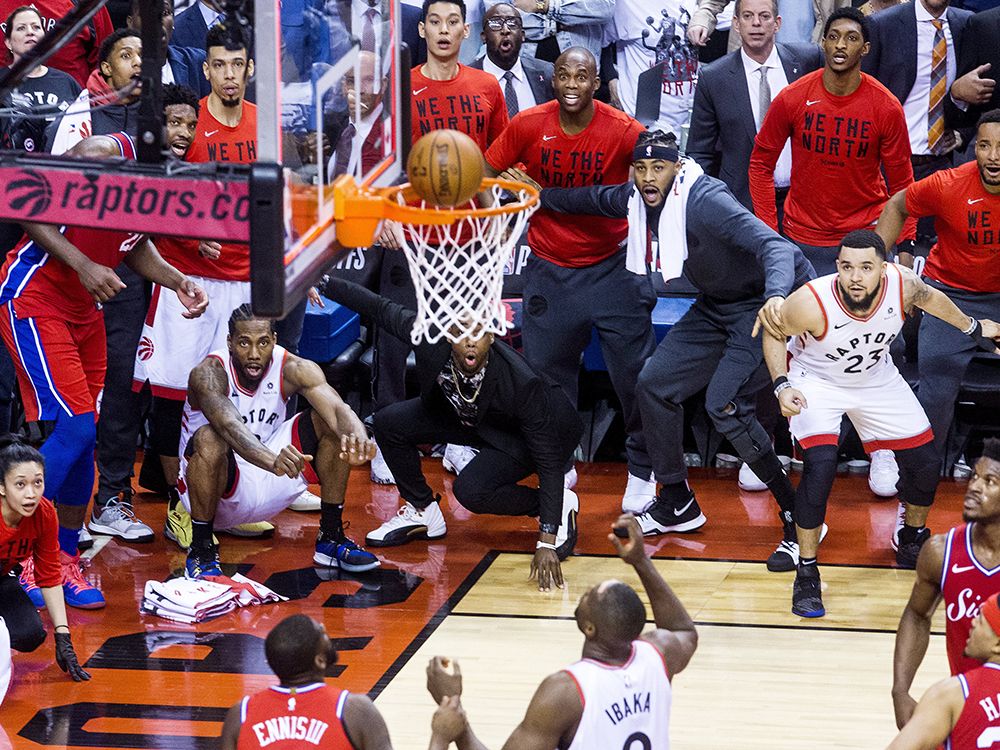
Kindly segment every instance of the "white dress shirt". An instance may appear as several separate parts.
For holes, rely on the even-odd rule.
[[[929,155],[928,134],[928,117],[930,101],[930,82],[932,63],[933,42],[935,33],[933,21],[937,20],[926,10],[920,1],[913,2],[917,24],[917,42],[916,75],[912,88],[903,106],[913,155]],[[941,17],[947,49],[946,64],[946,98],[956,77],[956,60],[954,43],[945,11]]]
[[[741,49],[740,54],[743,62],[750,101],[755,125],[760,119],[759,113],[760,109],[759,101],[760,75],[761,64],[750,58],[745,51]],[[789,84],[775,44],[770,54],[763,64],[766,68],[772,101],[776,98],[779,92]],[[791,163],[791,148],[790,141],[786,141],[775,167],[774,178],[776,188],[786,188],[790,185]]]
[[[207,28],[211,29],[223,14],[207,5],[205,2],[198,2],[199,8]]]
[[[537,105],[530,85],[527,80],[520,57],[518,57],[510,71],[513,75],[513,87],[517,98],[518,112],[522,112]],[[503,77],[508,71],[498,66],[486,55],[483,59],[483,70],[497,77],[501,91],[505,93],[506,81]]]

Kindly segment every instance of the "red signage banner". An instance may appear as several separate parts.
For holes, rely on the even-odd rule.
[[[153,175],[113,169],[111,164],[95,167],[31,165],[0,165],[0,218],[11,221],[81,226],[223,241],[250,242],[250,203],[248,177],[228,179],[182,175],[175,176]]]

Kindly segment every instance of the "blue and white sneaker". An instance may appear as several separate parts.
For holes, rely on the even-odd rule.
[[[185,565],[185,578],[195,580],[218,578],[224,576],[219,559],[217,547],[212,546],[211,551],[195,551],[192,547],[188,553]]]
[[[342,533],[339,537],[326,537],[321,533],[317,539],[313,559],[316,564],[329,567],[338,567],[349,572],[365,572],[380,566],[380,562],[374,554],[369,552]]]

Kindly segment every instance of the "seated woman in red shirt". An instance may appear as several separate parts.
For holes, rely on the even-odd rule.
[[[35,578],[54,626],[56,663],[76,681],[89,680],[90,676],[79,664],[71,640],[63,593],[57,533],[58,523],[54,506],[43,494],[45,482],[44,459],[37,450],[25,444],[15,435],[0,436],[0,620],[9,632],[10,648],[23,652],[34,651],[45,640],[46,632],[38,612],[12,572],[19,563],[26,567],[33,567]],[[0,685],[4,686],[9,657],[9,652],[0,652]]]

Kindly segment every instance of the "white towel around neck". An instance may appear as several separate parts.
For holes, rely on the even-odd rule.
[[[683,266],[688,254],[686,231],[687,202],[692,185],[705,173],[695,161],[685,158],[666,197],[657,228],[659,268],[664,280],[668,281],[681,275]],[[644,275],[650,271],[647,265],[647,209],[638,187],[634,187],[628,203],[628,217],[629,227],[627,243],[626,268],[633,273]]]

